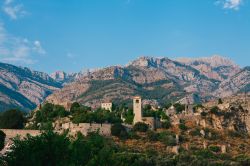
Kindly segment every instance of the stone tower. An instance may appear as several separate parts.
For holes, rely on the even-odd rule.
[[[141,97],[137,96],[133,98],[133,105],[134,117],[133,124],[137,123],[138,122],[142,122],[142,101]]]

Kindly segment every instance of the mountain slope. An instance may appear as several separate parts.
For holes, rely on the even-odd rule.
[[[216,55],[211,57],[197,58],[181,58],[176,60],[178,61],[185,64],[190,66],[198,70],[203,74],[209,78],[218,80],[222,81],[232,76],[238,72],[240,71],[240,70],[239,66],[229,59],[219,56]]]
[[[244,68],[234,75],[223,81],[220,85],[218,89],[214,93],[215,96],[224,97],[226,97],[235,94],[245,92],[249,92],[250,90],[250,67],[246,67]]]
[[[142,96],[148,103],[163,103],[177,101],[189,103],[201,102],[220,97],[224,97],[241,92],[250,90],[250,67],[241,69],[231,61],[225,58],[217,56],[207,58],[173,60],[165,58],[141,57],[124,66],[113,66],[101,69],[69,74],[62,72],[56,72],[50,75],[40,72],[32,71],[27,68],[22,68],[7,64],[0,63],[0,111],[10,108],[18,107],[24,110],[30,110],[34,108],[43,101],[48,96],[47,101],[66,106],[75,101],[91,106],[100,106],[101,102],[109,100],[116,103],[126,101],[130,101],[133,96],[138,95]]]
[[[55,90],[62,87],[60,83],[57,82],[44,73],[30,70],[31,69],[25,68],[17,67],[13,65],[2,63],[0,63],[0,111],[2,111],[11,108],[19,108],[26,111],[33,109],[44,100],[44,98],[51,94]]]
[[[212,97],[210,92],[214,91],[218,88],[221,81],[220,79],[215,79],[204,74],[199,70],[189,65],[176,61],[164,58],[141,57],[134,61],[123,67],[117,66],[109,67],[91,72],[88,73],[82,76],[75,81],[56,92],[47,98],[48,101],[58,104],[65,104],[75,101],[88,105],[94,106],[98,106],[102,101],[111,100],[115,102],[119,102],[130,99],[135,95],[141,95],[144,99],[155,100],[161,103],[164,103],[168,101],[177,101],[190,96],[195,96],[197,102],[208,99]],[[186,102],[192,102],[191,100]]]

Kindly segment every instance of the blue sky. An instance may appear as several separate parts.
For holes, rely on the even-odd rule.
[[[215,54],[228,57],[235,61],[242,66],[250,65],[250,0],[0,0],[1,4],[0,21],[0,61],[18,65],[31,67],[33,69],[48,72],[63,70],[69,72],[74,72],[89,68],[96,68],[119,64],[123,65],[140,56],[149,56],[174,58],[179,57],[197,57],[210,56]]]

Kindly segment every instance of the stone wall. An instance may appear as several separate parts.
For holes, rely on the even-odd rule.
[[[109,136],[111,135],[111,124],[104,124],[88,123],[84,123],[74,124],[70,122],[68,123],[64,123],[58,131],[69,130],[70,134],[74,135],[80,132],[84,135],[87,135],[88,132],[94,132],[99,130],[100,135]]]
[[[97,124],[91,123],[93,124],[87,123],[74,124],[70,122],[69,123],[65,123],[61,125],[62,126],[54,131],[59,133],[64,131],[65,130],[69,130],[69,134],[74,136],[79,132],[83,134],[83,135],[87,135],[90,131],[91,132],[99,131],[100,134],[106,136],[110,136],[111,134],[111,124]],[[8,149],[7,145],[10,144],[12,144],[12,139],[18,136],[20,136],[20,138],[23,138],[27,136],[27,135],[36,136],[41,134],[41,131],[39,130],[23,130],[5,129],[0,129],[1,130],[6,134],[5,145],[7,146],[1,152],[0,150],[0,155],[6,153],[4,152]]]
[[[42,133],[38,130],[22,130],[6,129],[0,129],[1,130],[6,134],[5,145],[4,149],[1,152],[0,150],[0,155],[4,154],[9,148],[9,146],[7,146],[12,144],[12,140],[10,140],[18,136],[21,138],[23,138],[27,136],[28,134],[32,136],[36,136],[41,134]]]
[[[36,136],[42,133],[38,130],[22,130],[6,129],[0,129],[1,130],[6,134],[6,142],[9,142],[11,138],[15,138],[16,136],[20,136],[22,138],[26,136],[27,136],[27,134],[31,135],[32,136]]]

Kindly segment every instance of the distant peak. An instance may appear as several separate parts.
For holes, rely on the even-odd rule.
[[[54,79],[55,80],[59,81],[60,80],[64,80],[67,76],[67,74],[63,71],[57,71],[55,72],[50,74],[50,77]]]
[[[129,62],[127,66],[132,66],[147,67],[156,67],[160,65],[163,61],[169,61],[171,60],[165,57],[154,57],[146,56],[142,56],[140,57],[135,60],[131,62]]]
[[[193,58],[178,58],[177,61],[187,64],[191,64],[196,62],[200,63],[204,63],[208,64],[213,67],[228,66],[238,67],[238,65],[236,64],[230,59],[229,58],[218,55],[214,55],[209,57]]]
[[[247,66],[242,69],[244,71],[250,71],[250,66]]]

